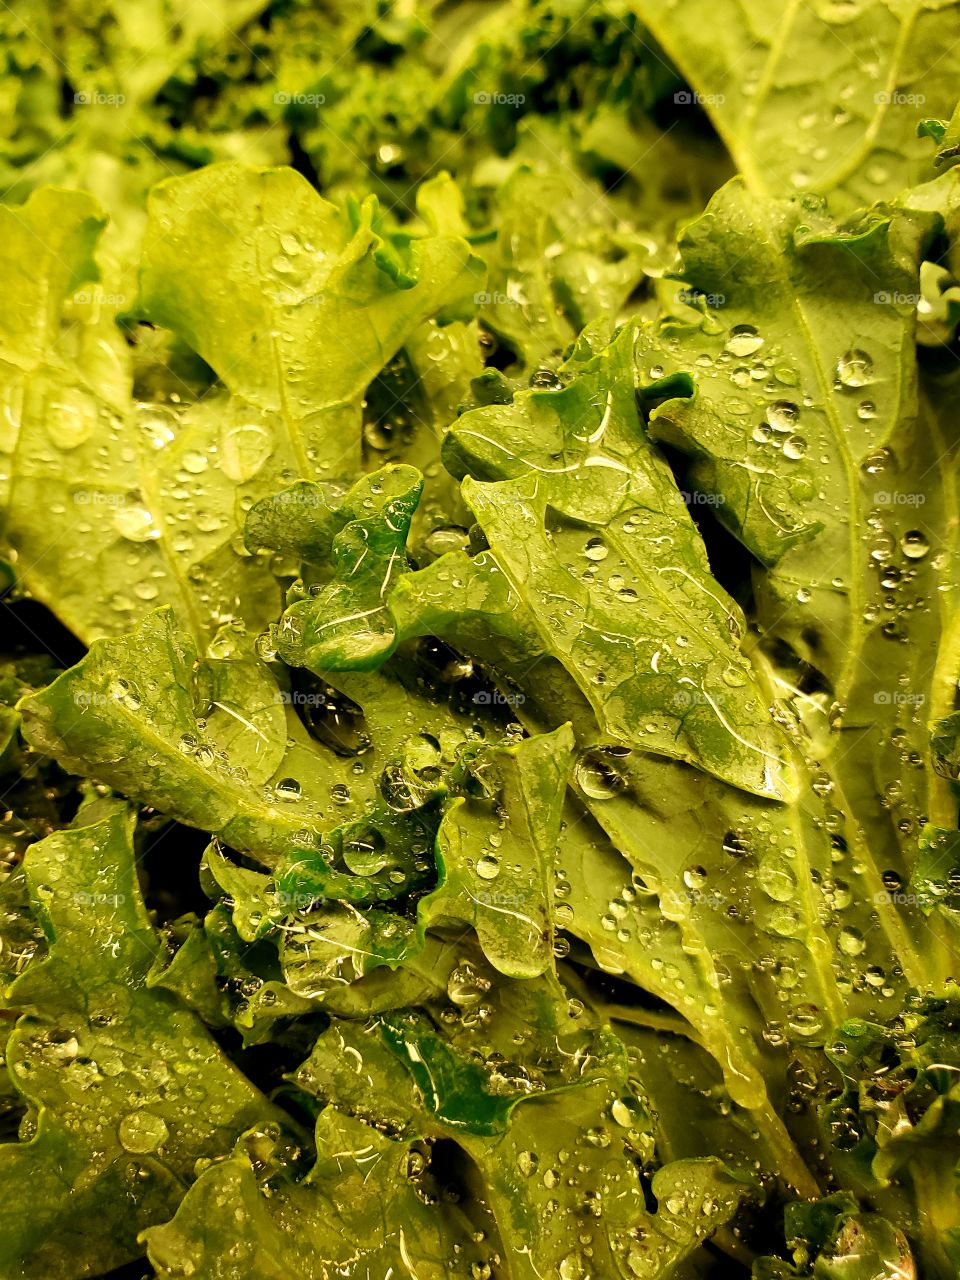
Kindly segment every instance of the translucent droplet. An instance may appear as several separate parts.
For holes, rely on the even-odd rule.
[[[738,357],[744,357],[752,354],[759,350],[764,344],[764,340],[753,326],[744,324],[732,327],[725,349],[730,353]]]
[[[930,547],[927,539],[921,531],[913,530],[905,533],[901,539],[900,546],[905,557],[911,560],[921,560],[928,554]]]
[[[625,783],[623,778],[611,763],[597,753],[589,752],[581,756],[575,768],[575,780],[586,795],[593,799],[608,799],[624,789]]]
[[[345,841],[343,845],[343,860],[349,871],[356,875],[364,877],[375,875],[386,866],[388,859],[383,847],[383,841],[379,833],[371,830]]]
[[[469,532],[461,526],[446,526],[432,530],[425,540],[425,547],[433,556],[438,557],[450,551],[466,550],[469,544]]]
[[[124,706],[129,710],[138,711],[141,705],[141,698],[137,690],[125,680],[117,678],[110,681],[107,691],[110,697]]]
[[[837,365],[837,379],[844,388],[860,388],[873,381],[873,363],[871,357],[861,349],[851,349],[840,358]]]
[[[128,1152],[135,1154],[144,1154],[158,1150],[168,1138],[168,1126],[162,1117],[148,1111],[137,1111],[126,1114],[120,1122],[118,1129],[118,1137],[122,1147]]]
[[[780,400],[768,406],[766,417],[769,425],[774,431],[781,433],[793,433],[800,411],[798,405],[790,401]]]
[[[885,530],[875,535],[869,546],[870,557],[877,563],[882,564],[889,560],[894,553],[896,546],[893,536]]]
[[[819,1008],[815,1004],[805,1003],[796,1006],[788,1020],[788,1024],[795,1034],[805,1037],[809,1037],[815,1035],[822,1030],[823,1024]]]
[[[143,505],[135,504],[117,508],[113,515],[113,524],[116,530],[129,541],[140,543],[158,539],[161,535],[151,512]]]
[[[588,1280],[588,1272],[584,1263],[583,1256],[579,1251],[569,1254],[561,1260],[559,1267],[559,1274],[560,1280]]]
[[[46,424],[50,437],[59,448],[70,450],[86,442],[92,435],[97,422],[97,410],[95,402],[87,393],[75,388],[65,388],[57,399],[47,404]]]
[[[222,433],[220,445],[220,466],[226,476],[237,483],[245,483],[259,472],[273,452],[274,442],[272,431],[263,425],[252,423],[228,428]]]
[[[490,989],[490,981],[467,962],[460,962],[451,972],[447,984],[447,994],[452,1003],[460,1007],[464,1007],[477,1004]]]
[[[208,459],[206,455],[198,451],[188,451],[183,458],[183,467],[191,474],[200,474],[208,468]]]
[[[784,441],[783,448],[783,455],[790,460],[797,460],[803,456],[807,449],[807,443],[805,439],[798,435],[791,435]]]
[[[484,880],[491,880],[496,878],[500,871],[500,864],[499,859],[491,855],[486,855],[478,860],[476,867],[477,874]]]
[[[862,954],[866,948],[866,942],[861,932],[853,927],[845,927],[840,933],[838,939],[839,949],[845,954],[851,956]]]

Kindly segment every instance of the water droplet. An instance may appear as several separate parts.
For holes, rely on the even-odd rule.
[[[107,691],[110,697],[131,711],[137,711],[141,706],[141,698],[138,691],[125,680],[117,678],[110,681]]]
[[[274,789],[275,794],[278,799],[284,801],[294,801],[299,800],[301,793],[301,785],[297,779],[290,777],[286,777],[276,782]]]
[[[64,388],[59,397],[48,403],[45,421],[50,436],[56,445],[63,449],[71,450],[86,442],[92,435],[97,422],[97,407],[90,395],[76,388]]]
[[[447,984],[447,994],[452,1003],[462,1008],[477,1004],[491,988],[490,980],[478,972],[473,966],[466,962],[461,962],[451,971]]]
[[[163,448],[175,439],[174,425],[176,421],[175,414],[160,407],[142,403],[137,406],[140,412],[138,424],[151,447],[158,450]]]
[[[117,508],[113,515],[113,526],[127,540],[138,543],[142,543],[158,539],[161,535],[151,512],[145,506],[134,504]]]
[[[815,1035],[822,1030],[823,1023],[819,1008],[811,1003],[804,1003],[797,1006],[792,1012],[788,1020],[789,1027],[798,1035],[808,1037]]]
[[[772,429],[780,433],[789,433],[793,432],[800,413],[799,406],[791,401],[781,400],[775,402],[768,407],[766,415],[767,422]]]
[[[588,752],[580,757],[575,768],[575,780],[586,795],[593,799],[608,799],[624,789],[625,782],[622,776],[612,764],[598,752]]]
[[[461,526],[445,526],[433,530],[425,539],[425,546],[432,556],[438,557],[450,551],[466,550],[469,545],[469,532]]]
[[[431,793],[430,786],[398,764],[392,764],[384,769],[379,781],[379,789],[388,806],[396,812],[409,812],[422,807],[429,800]]]
[[[738,357],[744,357],[752,354],[759,350],[764,344],[764,340],[752,325],[738,325],[731,329],[725,349],[730,353]]]
[[[589,1274],[583,1260],[581,1252],[572,1252],[562,1259],[559,1266],[559,1274],[560,1280],[588,1280]]]
[[[371,828],[360,833],[345,841],[343,845],[343,860],[349,871],[356,875],[364,877],[375,875],[386,866],[388,859],[384,849],[384,841],[379,832]]]
[[[775,855],[769,855],[762,860],[758,872],[758,880],[765,893],[774,901],[783,902],[790,902],[796,896],[796,880],[790,868],[782,857]]]
[[[861,349],[850,349],[839,360],[837,366],[837,379],[842,386],[848,388],[859,388],[869,384],[873,379],[873,363],[871,357]]]
[[[684,884],[691,889],[702,889],[707,881],[707,873],[704,867],[697,865],[686,868],[683,874]]]
[[[900,545],[904,556],[910,560],[921,560],[929,553],[929,543],[923,532],[913,530],[905,533],[901,539]]]
[[[484,880],[493,880],[498,876],[500,869],[500,864],[499,859],[491,855],[486,855],[478,860],[476,867],[477,874]]]
[[[853,927],[846,927],[839,933],[838,942],[839,949],[845,954],[851,956],[862,954],[866,948],[866,942],[861,932]]]
[[[120,1122],[118,1129],[118,1137],[122,1147],[128,1152],[135,1154],[144,1154],[158,1150],[168,1138],[168,1127],[162,1117],[148,1111],[137,1111],[126,1114]]]
[[[206,470],[208,466],[208,459],[206,455],[198,451],[191,450],[186,453],[183,458],[183,467],[191,474],[200,474]]]
[[[798,435],[791,435],[784,441],[783,448],[783,455],[790,460],[797,460],[803,456],[807,449],[807,443],[805,439]]]
[[[243,483],[254,477],[262,468],[273,452],[274,444],[273,433],[267,426],[251,423],[232,427],[222,432],[220,446],[220,465],[225,475],[236,483]]]
[[[894,553],[896,546],[893,536],[889,532],[883,531],[876,534],[869,544],[870,558],[881,565],[890,559]]]

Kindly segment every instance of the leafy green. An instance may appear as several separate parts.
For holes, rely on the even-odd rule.
[[[275,1117],[275,1111],[223,1055],[198,1019],[167,993],[146,988],[143,981],[160,945],[145,911],[136,878],[132,815],[122,803],[97,801],[80,813],[74,826],[32,846],[24,865],[32,906],[42,926],[49,951],[15,979],[6,1000],[23,1013],[6,1049],[12,1078],[29,1107],[21,1142],[0,1146],[0,1176],[7,1203],[0,1257],[8,1274],[42,1277],[64,1269],[77,1276],[91,1275],[137,1256],[137,1231],[169,1217],[194,1174],[197,1161],[225,1153],[242,1130]]]
[[[0,618],[0,977],[1,1274],[71,1279],[150,1267],[161,1277],[462,1277],[466,1280],[875,1280],[881,1275],[955,1280],[960,1266],[957,943],[960,917],[960,507],[957,488],[960,290],[956,0],[796,0],[781,6],[666,0],[370,0],[66,6],[23,0],[0,12]]]
[[[955,92],[950,58],[943,59],[943,32],[956,17],[953,0],[927,0],[905,5],[883,0],[825,0],[821,3],[788,3],[780,6],[686,3],[681,14],[672,0],[640,0],[635,10],[691,85],[679,100],[685,107],[701,106],[711,118],[752,194],[780,196],[806,192],[829,193],[838,213],[897,194],[922,176],[926,153],[916,129],[921,116],[953,111]]]

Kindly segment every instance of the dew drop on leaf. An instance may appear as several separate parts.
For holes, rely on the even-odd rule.
[[[838,381],[843,388],[860,388],[873,381],[873,363],[871,357],[861,349],[850,349],[838,360],[836,372]]]
[[[903,534],[900,545],[904,556],[911,560],[921,560],[929,553],[929,542],[922,532],[914,530]]]
[[[118,1137],[123,1149],[134,1154],[144,1154],[158,1150],[168,1138],[168,1127],[162,1117],[148,1111],[135,1111],[127,1114],[121,1119],[118,1129]]]
[[[291,777],[287,777],[277,781],[274,788],[275,793],[278,799],[284,801],[295,801],[300,799],[301,793],[301,786],[297,779]]]
[[[582,755],[575,766],[575,780],[588,797],[599,800],[611,798],[623,789],[625,785],[624,779],[611,764],[596,753],[589,752]]]
[[[798,460],[806,453],[807,447],[807,443],[805,439],[798,435],[791,435],[784,441],[783,448],[783,455],[789,460]]]
[[[485,880],[493,880],[499,875],[500,869],[500,864],[499,859],[491,855],[486,855],[478,860],[476,867],[476,871],[478,876]]]
[[[752,354],[759,350],[764,344],[764,340],[753,326],[745,324],[736,326],[731,329],[725,349],[731,354],[738,357],[744,357]]]
[[[152,514],[146,507],[138,504],[119,506],[113,514],[113,524],[118,533],[131,542],[142,543],[160,538],[161,534]]]
[[[800,413],[799,407],[791,401],[781,400],[775,402],[768,407],[766,416],[768,424],[774,431],[785,434],[793,432]]]
[[[838,939],[839,949],[848,956],[854,956],[862,954],[866,948],[866,942],[861,932],[853,927],[845,927],[840,933]]]
[[[237,483],[243,483],[253,478],[262,468],[273,452],[274,442],[272,431],[264,425],[252,423],[227,428],[222,434],[219,455],[221,469],[227,477]]]

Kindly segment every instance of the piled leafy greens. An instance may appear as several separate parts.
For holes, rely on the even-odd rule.
[[[2,781],[0,1277],[414,1280],[864,1280],[960,1277],[960,480],[960,123],[956,0],[792,0],[781,5],[691,0],[375,0],[59,6],[28,0],[2,8],[0,250],[0,777]]]

